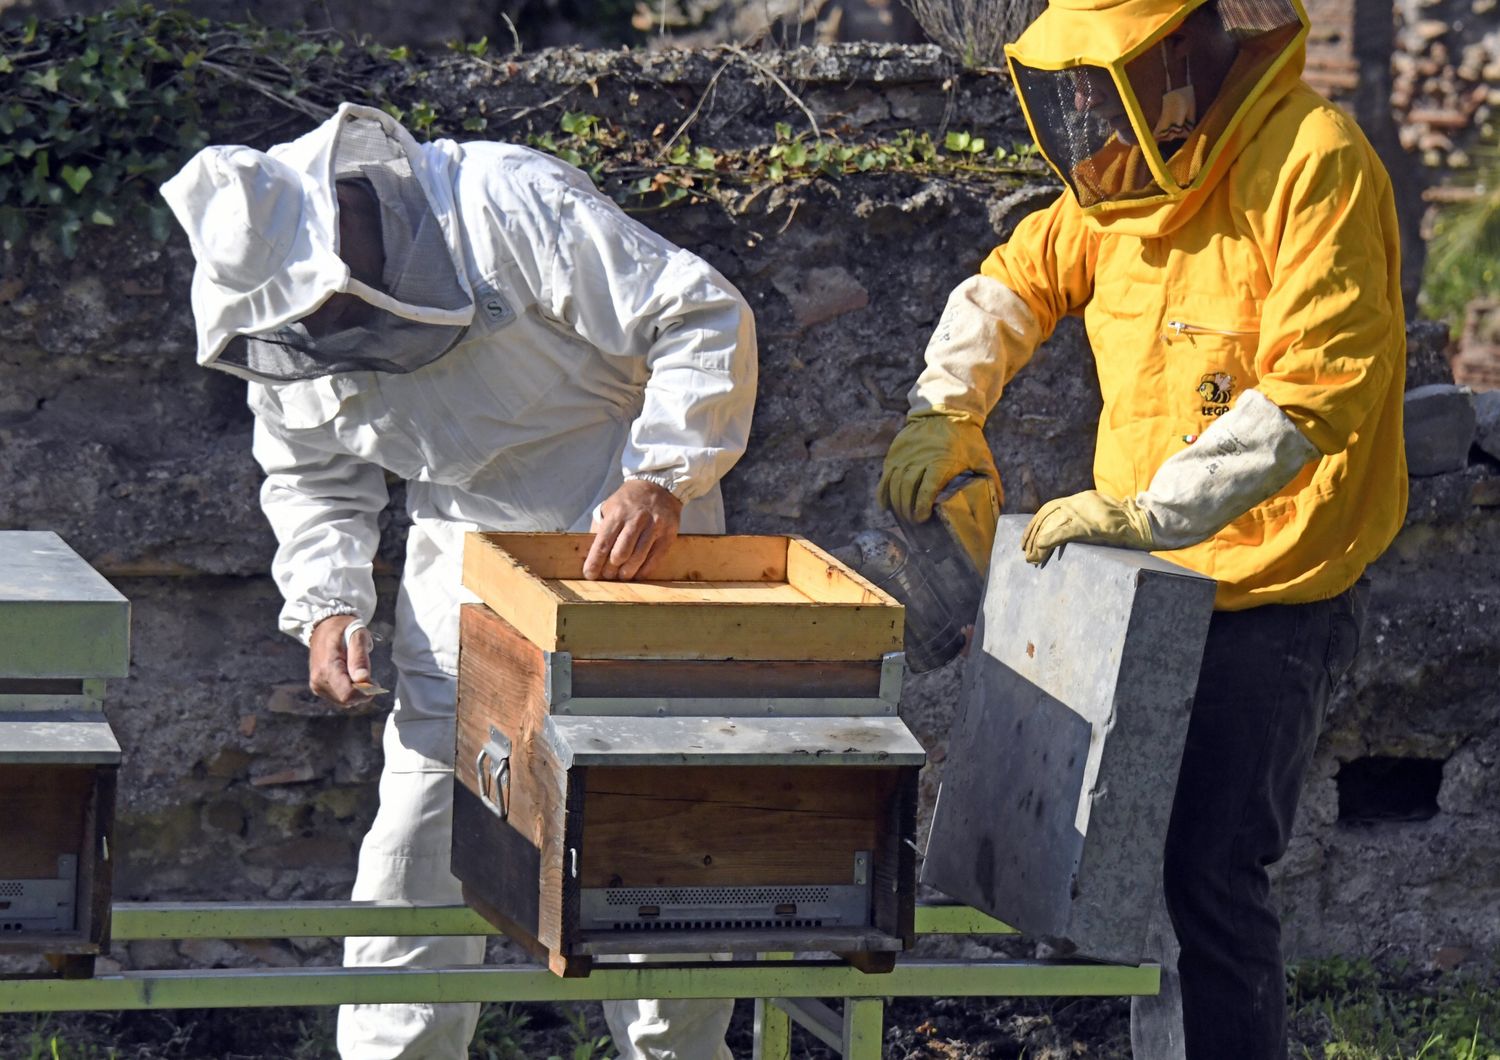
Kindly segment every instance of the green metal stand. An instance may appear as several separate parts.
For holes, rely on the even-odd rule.
[[[587,978],[563,979],[536,965],[488,966],[441,969],[314,967],[121,972],[79,980],[47,979],[0,980],[0,1012],[303,1006],[419,1002],[530,1001],[569,1002],[637,998],[757,998],[755,1060],[790,1060],[790,1023],[796,1022],[852,1060],[880,1060],[885,998],[921,996],[1110,996],[1152,994],[1160,987],[1156,965],[1127,966],[1068,960],[968,961],[901,959],[890,974],[865,974],[838,960],[794,959],[791,954],[765,954],[755,960],[597,965]],[[407,935],[490,935],[498,932],[466,907],[390,902],[314,902],[310,903],[122,903],[114,906],[113,936],[116,940],[217,939]],[[926,934],[1011,934],[1013,929],[966,906],[928,906],[917,909],[917,931]],[[842,1013],[818,999],[842,999]]]

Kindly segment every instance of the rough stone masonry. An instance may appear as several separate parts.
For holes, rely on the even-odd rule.
[[[374,811],[381,715],[336,713],[309,698],[303,648],[274,632],[279,600],[267,572],[274,544],[260,514],[243,383],[195,367],[187,288],[192,264],[184,238],[162,245],[123,229],[91,238],[72,262],[40,238],[0,255],[0,528],[56,530],[134,602],[133,677],[110,690],[109,714],[124,747],[118,899],[273,899],[345,897],[359,840]],[[1438,965],[1493,961],[1500,938],[1500,725],[1500,460],[1473,444],[1474,416],[1420,415],[1413,420],[1448,436],[1421,443],[1443,456],[1412,482],[1411,515],[1389,555],[1373,570],[1373,608],[1363,656],[1334,701],[1279,886],[1291,955],[1404,955]],[[744,291],[758,314],[763,373],[750,452],[725,483],[732,531],[805,534],[828,547],[888,518],[872,502],[883,451],[901,424],[906,392],[947,293],[1022,216],[1058,190],[1040,175],[1019,188],[884,173],[769,191],[736,216],[713,204],[660,210],[641,219],[711,261]],[[847,140],[900,129],[969,131],[996,144],[1028,140],[1006,84],[997,74],[960,73],[933,49],[851,46],[759,55],[754,65],[725,52],[546,52],[508,64],[447,58],[423,89],[440,113],[482,105],[516,135],[554,126],[563,109],[592,111],[642,135],[692,119],[693,143],[724,147],[773,142],[775,122],[837,130]],[[1081,329],[1067,321],[1008,390],[987,427],[1013,514],[1088,485],[1098,394]],[[959,669],[957,665],[910,681],[903,712],[932,755],[924,786],[929,805],[941,769]],[[143,965],[332,959],[328,946],[138,943],[115,957]],[[1450,384],[1441,326],[1414,327],[1408,385],[1442,384],[1419,401],[1470,401]],[[401,496],[396,490],[380,562],[387,601],[401,560]]]

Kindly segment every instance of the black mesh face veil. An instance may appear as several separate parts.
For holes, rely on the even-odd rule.
[[[1157,196],[1162,192],[1136,145],[1137,135],[1109,68],[1082,64],[1056,71],[1031,68],[1013,58],[1015,79],[1026,106],[1039,147],[1072,189],[1080,205],[1086,208],[1102,202]]]
[[[351,267],[355,278],[389,297],[403,312],[362,299],[357,289],[335,295],[308,318],[273,330],[233,339],[219,359],[219,365],[265,381],[292,381],[354,371],[406,373],[431,363],[458,343],[467,328],[460,324],[430,322],[412,318],[467,310],[472,303],[459,278],[440,225],[400,143],[378,121],[351,115],[340,125],[332,159],[335,182],[352,182],[366,198],[374,194],[369,209],[350,209],[344,223],[359,225],[368,242],[367,226],[377,226],[383,261],[376,275],[363,275],[357,266]]]

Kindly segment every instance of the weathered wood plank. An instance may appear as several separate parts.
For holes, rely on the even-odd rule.
[[[486,888],[483,892],[478,888],[465,882],[461,884],[461,897],[466,906],[492,925],[500,929],[510,940],[519,944],[541,963],[547,963],[552,953],[535,938],[535,929],[528,929],[521,921],[511,918],[490,900],[493,895],[492,889]],[[459,852],[455,844],[455,866]]]
[[[916,819],[918,798],[918,770],[913,769],[902,772],[887,803],[879,841],[873,859],[872,921],[875,926],[902,939],[908,948],[915,944]]]
[[[610,660],[574,659],[572,670],[572,695],[581,698],[621,698],[666,697],[672,698],[797,697],[857,698],[879,695],[882,663],[878,660],[752,661],[737,660]]]
[[[582,887],[852,884],[855,851],[875,851],[884,809],[896,782],[897,769],[873,767],[798,771],[761,767],[686,767],[591,767],[586,795],[580,877]],[[642,822],[651,822],[651,842],[642,842]]]
[[[492,725],[512,740],[507,825],[539,851],[537,937],[545,945],[556,950],[563,942],[563,872],[567,777],[545,736],[546,705],[543,697],[543,654],[511,625],[479,605],[466,605],[462,608],[455,774],[460,784],[476,796],[481,793],[475,763]],[[483,894],[488,890],[483,875],[460,879]]]
[[[556,650],[556,637],[558,597],[539,576],[504,548],[494,535],[471,533],[465,537],[462,584],[504,616],[534,645],[544,650]]]
[[[566,860],[561,867],[560,891],[562,928],[559,955],[570,961],[579,955],[578,945],[581,929],[581,903],[580,852],[582,848],[588,769],[574,769],[566,777],[565,810],[562,833],[562,844]],[[588,975],[588,969],[582,962],[574,965],[554,960],[554,970],[560,975]]]
[[[811,599],[822,603],[844,603],[899,606],[899,602],[807,539],[795,537],[788,539],[786,581]]]
[[[741,581],[786,582],[787,537],[772,535],[679,535],[671,549],[657,561],[651,572],[652,580],[706,582]],[[468,535],[470,541],[479,538],[498,550],[506,553],[538,579],[581,579],[583,564],[593,540],[592,533],[477,533]]]
[[[922,747],[898,717],[683,716],[649,717],[621,715],[599,716],[555,716],[550,723],[550,735],[560,759],[568,766],[712,766],[738,769],[765,766],[797,769],[841,770],[865,766],[921,766],[926,758]]]
[[[0,879],[56,879],[60,854],[81,855],[80,862],[89,855],[84,843],[85,822],[94,789],[94,766],[8,765],[0,768],[0,801],[8,822],[5,844],[0,844]]]
[[[452,834],[452,871],[464,884],[467,902],[469,895],[483,901],[483,910],[473,902],[468,903],[513,938],[532,945],[533,952],[546,952],[536,940],[540,932],[540,849],[509,824],[492,813],[466,785],[455,780]]]
[[[118,770],[114,767],[95,768],[84,814],[83,829],[84,846],[80,851],[77,895],[78,929],[104,952],[108,950],[115,846],[113,831]],[[71,971],[78,971],[83,965],[76,965]],[[92,975],[92,964],[88,964],[88,972]]]
[[[666,607],[591,602],[559,604],[555,650],[572,652],[576,657],[617,658],[832,660],[873,659],[902,649],[902,610],[897,607],[846,604],[803,604],[723,605],[682,603]]]

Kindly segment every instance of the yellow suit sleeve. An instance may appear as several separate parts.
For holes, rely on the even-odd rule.
[[[1404,363],[1405,334],[1399,283],[1398,225],[1388,179],[1359,135],[1341,127],[1348,119],[1336,113],[1321,113],[1302,124],[1260,223],[1273,280],[1262,311],[1256,389],[1278,406],[1323,454],[1343,452],[1360,428],[1385,402],[1393,372]]]
[[[1094,269],[1097,258],[1098,236],[1088,225],[1071,192],[1066,190],[1049,206],[1026,217],[1017,226],[1008,241],[995,249],[981,265],[981,274],[997,280],[1024,301],[1037,322],[1042,342],[1049,337],[1062,317],[1082,309],[1092,295]]]

